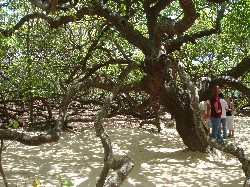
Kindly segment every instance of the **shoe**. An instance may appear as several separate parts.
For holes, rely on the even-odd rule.
[[[222,140],[217,142],[220,144],[224,144],[224,141]]]
[[[220,144],[224,144],[224,143],[223,139],[219,140],[217,138],[217,142]]]

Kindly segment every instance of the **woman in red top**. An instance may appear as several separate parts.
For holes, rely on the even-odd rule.
[[[222,91],[218,88],[220,87],[216,87],[214,91],[214,94],[210,100],[211,112],[212,131],[212,138],[216,139],[217,138],[220,144],[221,143],[223,142],[223,139],[221,135],[221,127],[220,123],[221,119],[222,109],[219,97],[218,98],[218,94]]]

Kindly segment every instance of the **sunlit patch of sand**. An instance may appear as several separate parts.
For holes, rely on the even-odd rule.
[[[187,150],[178,134],[174,128],[164,128],[161,133],[149,132],[144,129],[132,128],[115,128],[109,127],[107,130],[112,142],[114,154],[117,159],[127,154],[131,156],[135,165],[128,178],[122,186],[127,187],[167,187],[204,186],[235,187],[242,186],[245,178],[239,161],[232,156],[218,151],[212,155]],[[60,175],[65,179],[71,179],[75,186],[84,187],[94,187],[102,170],[103,158],[103,148],[93,129],[89,129],[84,131],[73,134],[67,133],[56,143],[35,147],[25,146],[16,142],[12,143],[4,153],[2,161],[6,176],[11,185],[25,186],[25,181],[28,186],[32,186],[32,182],[35,177],[42,182],[43,186],[49,187],[54,186],[60,186],[56,179],[56,175]],[[250,117],[238,118],[237,116],[236,121],[235,138],[226,140],[235,144],[243,148],[246,154],[250,156]],[[2,181],[0,181],[0,186],[4,186]]]

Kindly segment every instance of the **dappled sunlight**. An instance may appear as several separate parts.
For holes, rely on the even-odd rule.
[[[134,186],[143,187],[190,186],[206,186],[235,187],[242,186],[245,179],[240,162],[232,156],[221,152],[217,150],[212,155],[198,152],[189,151],[184,144],[174,128],[164,128],[161,133],[150,132],[137,128],[116,128],[108,127],[106,130],[110,137],[112,144],[115,158],[119,159],[125,155],[131,156],[135,165],[127,180],[123,184],[124,187],[130,187]],[[7,179],[12,185],[24,186],[25,181],[30,187],[34,178],[39,179],[45,187],[60,186],[55,175],[60,175],[64,179],[69,179],[73,181],[75,186],[84,187],[94,187],[103,168],[103,150],[101,142],[95,135],[94,129],[76,133],[65,133],[62,139],[57,143],[39,146],[27,146],[14,142],[8,148],[3,154],[3,165]],[[249,156],[250,134],[249,118],[241,118],[237,117],[236,120],[235,138],[225,140],[241,147],[242,147]],[[1,181],[0,186],[4,186]]]
[[[240,117],[236,117],[235,120],[235,138],[229,140],[236,145],[242,147],[245,153],[246,154],[250,155],[250,121],[250,117],[243,117],[245,118]],[[239,137],[241,138],[236,138]]]
[[[223,163],[215,161],[207,155],[202,153],[194,152],[184,150],[182,151],[178,151],[166,154],[166,158],[162,159],[153,159],[146,163],[142,163],[141,166],[144,175],[147,176],[148,180],[152,181],[156,186],[165,184],[165,186],[214,186],[227,186],[228,183],[231,186],[237,186],[240,184],[235,182],[235,176],[242,176],[242,171],[239,170],[240,165],[234,162],[228,163]]]

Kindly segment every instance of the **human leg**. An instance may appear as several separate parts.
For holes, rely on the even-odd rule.
[[[226,121],[227,119],[227,126],[229,130],[229,135],[228,136],[230,137],[234,135],[234,131],[233,133],[234,129],[234,117],[232,116],[227,116]]]
[[[212,126],[212,138],[216,139],[217,138],[220,142],[223,141],[223,140],[221,136],[221,128],[220,126],[221,118],[211,118]]]
[[[232,131],[232,137],[234,137],[234,116],[232,116],[232,128],[233,126]]]
[[[226,118],[221,118],[221,120],[223,131],[223,138],[226,139],[227,137],[227,129]]]
[[[232,130],[231,135],[233,138],[234,136],[234,130]]]
[[[218,127],[216,122],[216,118],[211,118],[212,126],[212,138],[215,139],[216,139],[218,131]]]
[[[218,127],[217,138],[219,141],[219,142],[223,142],[223,139],[221,135],[221,118],[216,118],[216,122]]]

